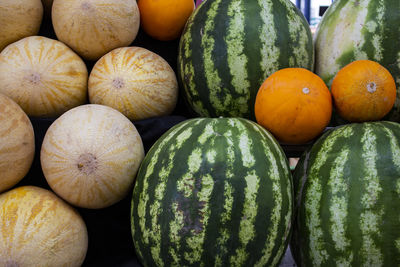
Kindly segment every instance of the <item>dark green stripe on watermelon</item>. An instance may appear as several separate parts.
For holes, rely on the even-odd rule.
[[[242,119],[219,119],[195,119],[184,122],[174,127],[159,139],[147,154],[139,170],[132,200],[132,233],[136,251],[144,266],[194,265],[199,266],[225,266],[229,265],[240,266],[254,265],[267,266],[276,266],[285,252],[289,236],[292,217],[292,187],[288,163],[280,146],[271,135],[255,123]],[[199,239],[198,245],[194,246],[194,239]],[[159,207],[158,212],[153,212],[155,207]]]
[[[263,23],[261,15],[261,7],[258,5],[245,5],[245,9],[251,9],[247,12],[251,12],[252,16],[246,16],[245,19],[244,29],[245,43],[244,50],[243,54],[247,56],[248,62],[246,66],[247,74],[250,88],[259,88],[262,83],[267,77],[261,76],[260,78],[260,65],[255,62],[259,62],[262,55],[259,45],[259,41],[256,39],[260,39],[259,29],[263,28]],[[250,97],[251,101],[255,101],[256,93],[257,95],[258,90],[249,90]]]
[[[400,266],[400,243],[399,243],[397,243],[397,251],[394,249],[392,241],[393,239],[400,242],[399,220],[399,216],[395,216],[392,214],[399,214],[399,209],[397,205],[387,205],[384,203],[400,203],[400,194],[399,169],[393,168],[387,168],[388,162],[396,162],[400,165],[400,151],[396,150],[390,149],[387,154],[382,153],[378,155],[380,165],[378,167],[378,175],[384,182],[385,186],[381,195],[380,204],[382,207],[384,216],[381,226],[387,229],[396,229],[398,230],[383,231],[380,245],[383,251],[387,251],[384,255],[384,263],[397,262]],[[399,142],[400,138],[400,125],[397,124],[397,126],[392,128],[386,128],[387,129],[385,138],[377,140],[377,147],[383,147],[396,139],[397,146],[400,146]],[[378,124],[375,129],[378,134],[380,130]]]
[[[400,42],[400,32],[399,28],[400,20],[400,1],[391,0],[390,5],[384,16],[385,26],[383,27],[382,42],[388,44],[393,44],[385,46],[385,52],[382,60],[378,61],[386,68],[387,68],[394,78],[397,86],[397,96],[396,103],[394,107],[391,111],[384,119],[400,122],[400,54],[399,50]],[[392,29],[396,29],[397,27],[397,31]]]

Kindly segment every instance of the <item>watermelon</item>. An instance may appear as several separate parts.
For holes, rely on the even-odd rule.
[[[189,18],[181,36],[178,53],[178,79],[187,103],[192,110],[198,115],[206,117],[241,117],[255,120],[254,111],[254,103],[257,92],[263,81],[274,72],[282,68],[291,67],[301,67],[312,70],[314,62],[314,50],[310,28],[302,13],[288,0],[207,0],[201,4]]]
[[[296,216],[291,249],[299,266],[400,266],[400,218],[398,210],[400,205],[400,124],[395,122],[383,121],[343,125],[327,132],[314,143],[310,150],[303,154],[294,172]]]
[[[150,149],[140,167],[133,192],[131,211],[131,223],[132,235],[137,256],[144,266],[277,266],[286,250],[291,229],[293,202],[293,189],[288,161],[280,146],[270,133],[254,122],[243,118],[194,118],[180,123],[169,130]]]
[[[397,86],[397,98],[394,106],[392,110],[384,119],[399,122],[400,122],[400,13],[400,1],[396,0],[383,0],[379,1],[375,0],[335,0],[325,13],[318,27],[315,39],[315,71],[325,82],[330,87],[333,79],[338,71],[346,65],[356,60],[367,59],[375,61],[387,68],[394,78]]]

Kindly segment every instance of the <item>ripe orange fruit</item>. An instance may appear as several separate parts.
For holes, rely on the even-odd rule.
[[[331,88],[335,107],[338,113],[342,118],[351,122],[358,122],[380,120],[392,109],[396,99],[396,84],[390,72],[384,67],[378,63],[370,60],[359,60],[351,63],[340,69],[333,80]]]
[[[269,76],[262,84],[257,94],[255,104],[255,114],[257,122],[272,133],[280,142],[292,144],[301,144],[310,141],[321,133],[329,123],[332,112],[332,99],[329,90],[321,78],[307,69],[299,68],[286,68],[278,71]]]
[[[138,5],[140,13],[141,22],[141,26],[146,33],[155,39],[163,41],[173,40],[179,37],[185,25],[187,20],[195,8],[194,0],[139,0]]]

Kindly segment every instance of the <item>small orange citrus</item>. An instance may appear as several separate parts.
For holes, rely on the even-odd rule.
[[[300,68],[286,68],[275,72],[266,79],[261,86],[257,94],[255,104],[255,114],[257,122],[272,133],[280,142],[292,144],[301,144],[310,141],[319,135],[329,123],[332,111],[332,98],[328,88],[320,77],[306,69]]]
[[[173,40],[179,37],[185,25],[187,20],[192,13],[195,7],[195,4],[193,0],[138,0],[138,5],[140,12],[141,22],[141,26],[146,33],[155,39],[163,41]]]
[[[378,63],[370,60],[359,60],[351,63],[339,70],[332,82],[331,91],[333,96],[335,109],[342,118],[351,122],[359,122],[379,120],[383,118],[392,108],[396,99],[396,84],[390,72],[384,67]]]

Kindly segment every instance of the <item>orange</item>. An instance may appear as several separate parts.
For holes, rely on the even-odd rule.
[[[139,0],[138,5],[140,12],[142,30],[155,39],[163,41],[167,41],[176,39],[180,36],[188,18],[192,13],[195,7],[194,0]]]
[[[392,108],[396,99],[396,85],[392,76],[388,70],[378,63],[370,60],[359,60],[351,63],[339,70],[332,82],[331,91],[333,96],[335,109],[342,118],[350,122],[359,122],[381,120]]]
[[[312,140],[320,134],[329,123],[332,112],[332,98],[329,90],[321,78],[307,69],[299,68],[286,68],[278,71],[269,76],[262,84],[257,94],[255,104],[255,114],[258,125],[259,124],[271,132],[280,142],[292,144],[302,144]]]

